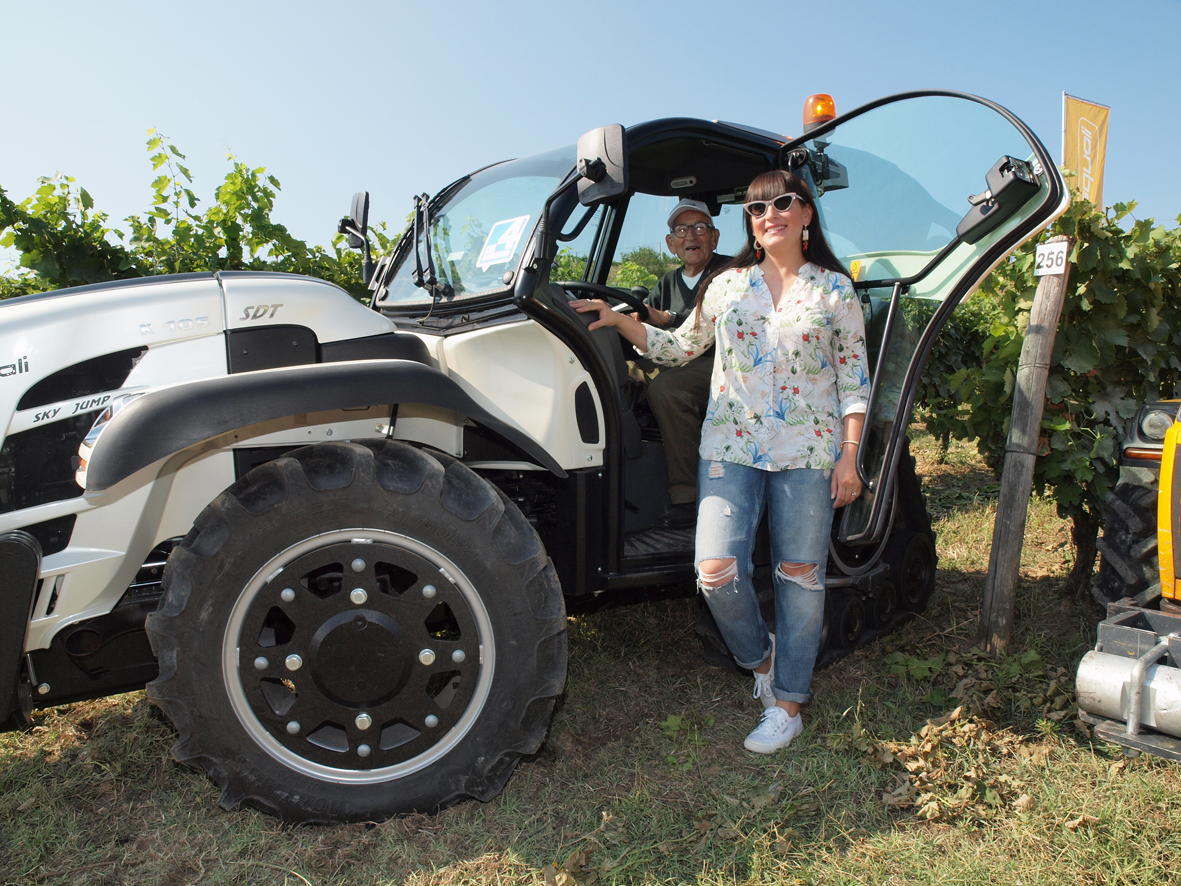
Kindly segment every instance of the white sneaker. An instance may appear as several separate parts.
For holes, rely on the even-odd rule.
[[[767,754],[788,746],[793,739],[802,732],[803,727],[801,715],[789,716],[782,707],[772,706],[764,710],[759,726],[747,736],[743,744],[746,749],[756,753]]]
[[[775,658],[775,635],[770,633],[771,649],[769,657],[771,661],[771,669],[765,674],[753,672],[754,680],[753,698],[761,701],[765,709],[775,706],[776,700],[773,691],[774,663]]]

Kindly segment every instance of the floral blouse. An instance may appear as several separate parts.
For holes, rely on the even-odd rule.
[[[705,460],[732,462],[774,471],[792,468],[832,469],[839,455],[845,415],[865,411],[869,388],[862,309],[849,278],[807,262],[776,310],[759,266],[726,271],[713,280],[703,298],[700,326],[693,312],[675,332],[647,326],[647,356],[656,362],[675,366],[689,361],[716,340],[710,396],[698,454]]]

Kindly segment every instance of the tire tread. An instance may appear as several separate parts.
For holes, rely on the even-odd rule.
[[[148,637],[160,661],[160,675],[147,686],[147,696],[170,716],[179,734],[171,753],[177,760],[204,769],[220,788],[219,804],[228,810],[249,804],[285,820],[311,822],[366,820],[412,811],[432,812],[469,796],[488,801],[503,788],[520,757],[537,751],[544,739],[553,707],[565,684],[567,643],[565,609],[556,572],[532,526],[500,491],[458,461],[436,458],[404,444],[381,441],[362,443],[331,443],[308,447],[258,467],[213,500],[198,517],[193,528],[170,557],[163,578],[161,607],[147,618]],[[194,599],[193,588],[200,587],[237,526],[272,511],[301,488],[318,493],[346,488],[364,477],[396,496],[424,495],[435,500],[451,514],[478,527],[492,542],[487,547],[517,574],[535,646],[520,664],[530,671],[531,689],[515,702],[520,713],[514,728],[501,729],[499,750],[483,755],[479,769],[438,779],[427,799],[416,797],[405,803],[393,790],[381,806],[354,800],[329,810],[283,786],[271,785],[242,758],[234,768],[225,764],[222,736],[209,736],[189,698],[202,687],[184,668],[185,656],[194,657],[192,632],[200,629],[202,611],[212,604]]]
[[[1097,575],[1091,589],[1093,598],[1102,606],[1125,597],[1137,597],[1159,582],[1158,557],[1156,530],[1156,508],[1158,485],[1156,476],[1142,482],[1119,482],[1104,498],[1104,532],[1095,542],[1101,556]]]

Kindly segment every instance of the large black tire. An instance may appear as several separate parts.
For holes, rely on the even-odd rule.
[[[221,787],[221,806],[253,805],[286,820],[309,822],[380,820],[401,812],[432,811],[469,796],[488,801],[501,790],[521,756],[538,750],[565,679],[567,651],[564,603],[555,572],[534,529],[504,495],[459,462],[446,463],[405,445],[384,442],[313,445],[256,468],[209,504],[167,562],[160,609],[146,623],[161,672],[146,694],[171,717],[180,735],[173,756],[205,770]]]
[[[1159,585],[1156,515],[1159,479],[1154,472],[1138,471],[1143,475],[1133,480],[1121,480],[1107,495],[1104,502],[1104,522],[1103,535],[1095,541],[1101,557],[1098,575],[1092,589],[1093,598],[1102,605],[1127,597],[1136,597]]]

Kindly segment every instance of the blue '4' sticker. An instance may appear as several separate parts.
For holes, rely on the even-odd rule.
[[[477,267],[484,272],[492,265],[507,262],[513,257],[530,217],[526,215],[520,217],[499,221],[493,225],[477,260]]]

